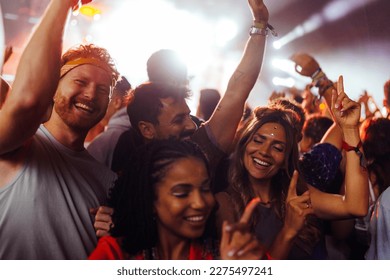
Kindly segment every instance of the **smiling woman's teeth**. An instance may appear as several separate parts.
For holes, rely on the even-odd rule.
[[[269,167],[271,165],[269,163],[262,161],[256,158],[254,158],[254,161],[258,164],[265,167]]]
[[[205,217],[203,216],[192,216],[190,217],[186,217],[185,219],[192,222],[198,222],[203,221]]]

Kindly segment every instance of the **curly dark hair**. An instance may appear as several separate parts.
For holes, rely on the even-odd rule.
[[[323,116],[319,114],[312,114],[305,122],[304,126],[303,127],[303,135],[309,138],[313,139],[313,144],[319,143],[327,131],[332,125],[333,124],[333,120],[327,117]]]
[[[299,170],[298,161],[299,155],[297,141],[297,134],[301,132],[294,127],[299,118],[294,111],[280,107],[275,106],[273,107],[257,107],[254,111],[253,119],[246,125],[234,150],[231,157],[231,163],[229,169],[229,185],[228,192],[230,193],[238,215],[241,216],[244,211],[246,205],[256,196],[253,190],[250,186],[249,176],[244,164],[243,157],[246,147],[260,127],[267,123],[273,122],[281,124],[285,130],[287,142],[286,143],[286,158],[283,167],[275,174],[271,180],[270,200],[273,201],[272,206],[278,217],[283,221],[285,216],[285,204],[290,181],[294,170]],[[299,246],[308,253],[318,243],[320,236],[320,231],[312,222],[301,231],[299,238],[305,242],[298,242]],[[261,218],[255,212],[250,223],[253,231]],[[300,179],[297,186],[297,191],[300,194],[307,190],[305,183]]]
[[[146,121],[151,123],[155,125],[159,124],[158,120],[161,110],[163,106],[161,99],[168,98],[172,98],[177,101],[178,100],[187,98],[191,95],[191,91],[187,87],[177,86],[172,85],[163,83],[155,82],[145,82],[134,89],[131,99],[127,107],[127,111],[132,127],[139,133],[140,133],[138,125],[140,121]]]
[[[155,247],[158,241],[157,223],[155,219],[154,204],[157,198],[155,187],[165,176],[170,167],[178,160],[183,158],[194,157],[204,163],[208,170],[208,162],[203,152],[198,145],[191,141],[182,141],[170,139],[168,140],[156,140],[141,147],[129,161],[123,174],[119,177],[114,186],[110,191],[109,204],[115,210],[112,217],[115,226],[111,231],[112,236],[122,238],[122,249],[130,255],[134,255],[144,250],[150,250]],[[203,238],[213,236],[215,224],[213,212],[209,218]]]

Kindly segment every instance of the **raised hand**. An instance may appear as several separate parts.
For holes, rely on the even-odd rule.
[[[356,128],[359,123],[361,110],[361,106],[359,103],[354,101],[348,97],[344,91],[343,76],[339,76],[337,84],[337,92],[333,89],[332,96],[331,109],[336,121],[341,128]]]
[[[305,53],[296,53],[290,57],[291,60],[296,63],[295,66],[295,71],[304,76],[311,77],[313,76],[320,67],[318,62],[311,56]]]
[[[253,19],[256,22],[268,23],[269,18],[269,14],[268,10],[263,1],[264,0],[248,0],[248,3],[250,7],[252,13]]]
[[[365,90],[363,94],[361,95],[360,96],[358,100],[359,103],[364,104],[368,104],[368,102],[370,98],[370,96],[366,90]]]
[[[95,216],[94,229],[95,227],[96,236],[99,238],[103,236],[105,236],[110,235],[109,231],[114,225],[112,221],[112,219],[113,209],[109,207],[105,206],[101,206],[98,208],[94,208],[90,209],[90,214]]]
[[[223,224],[222,236],[220,246],[220,253],[222,259],[239,260],[262,259],[265,255],[266,251],[265,249],[256,238],[254,234],[250,231],[249,222],[251,217],[254,210],[257,206],[261,199],[255,198],[247,205],[243,214],[239,222],[235,224],[229,224],[225,221]]]
[[[308,191],[299,196],[297,194],[296,188],[298,177],[298,172],[294,171],[289,187],[287,196],[286,201],[286,213],[284,223],[284,228],[290,235],[296,236],[305,224],[306,216],[313,213],[309,192]]]

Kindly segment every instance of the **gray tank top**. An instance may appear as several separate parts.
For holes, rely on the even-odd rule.
[[[57,141],[42,124],[35,135],[24,164],[19,173],[8,185],[0,189],[0,259],[86,259],[91,251],[95,248],[97,241],[93,224],[93,217],[89,213],[89,209],[105,203],[109,188],[113,185],[116,175],[106,167],[99,163],[86,151],[76,152],[67,148]]]

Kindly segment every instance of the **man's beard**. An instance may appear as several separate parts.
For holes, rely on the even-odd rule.
[[[74,106],[75,101],[72,99],[67,99],[61,96],[57,96],[54,106],[55,111],[65,124],[74,130],[82,132],[88,131],[98,123],[104,117],[104,113],[100,113],[99,115],[91,116],[89,119],[88,117],[84,118],[76,116],[72,111],[77,110]]]

